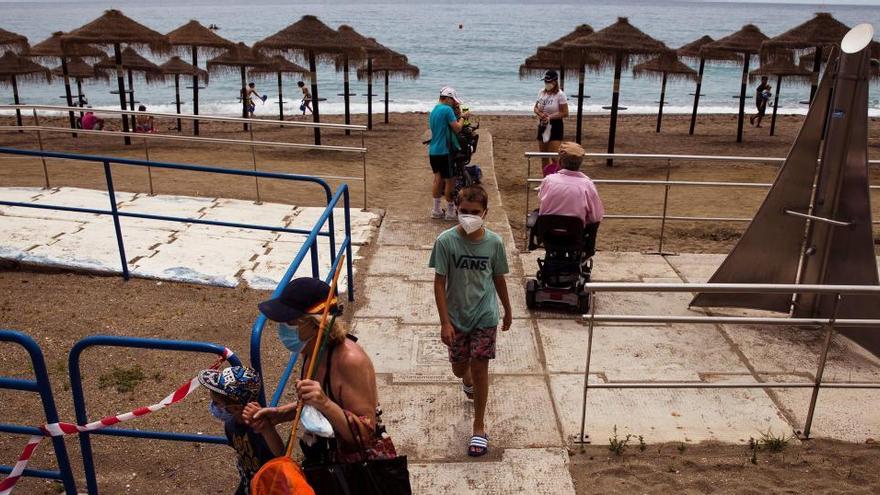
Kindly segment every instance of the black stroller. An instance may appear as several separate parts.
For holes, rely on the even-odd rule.
[[[479,128],[479,124],[469,124],[464,126],[456,136],[459,144],[459,149],[453,151],[452,156],[452,174],[455,179],[453,193],[453,197],[456,198],[460,190],[464,187],[481,183],[482,173],[479,165],[471,165],[471,160],[474,153],[476,153],[479,139],[479,135],[475,132]]]
[[[526,286],[526,302],[529,309],[544,307],[559,307],[582,313],[589,311],[589,296],[583,286],[591,280],[592,257],[595,253],[596,238],[599,222],[584,226],[580,218],[570,216],[552,215],[537,216],[536,211],[531,217],[528,249],[532,250],[542,246],[545,248],[545,257],[537,259],[539,268],[534,279],[528,279]]]

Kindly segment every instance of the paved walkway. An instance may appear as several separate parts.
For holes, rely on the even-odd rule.
[[[306,235],[122,217],[120,221],[131,276],[232,287],[245,283],[251,288],[269,290],[274,289],[303,244]],[[26,264],[70,268],[103,273],[121,273],[121,264],[111,216],[42,209],[0,206],[0,258]],[[154,195],[116,191],[117,207],[122,211],[237,223],[245,223],[310,230],[325,208],[271,203],[256,204],[249,201],[215,198]],[[9,201],[98,209],[109,208],[109,197],[105,191],[64,187],[51,189],[7,187],[0,189],[0,198]],[[354,256],[374,235],[381,219],[378,213],[351,209],[351,226]],[[330,266],[328,239],[322,236],[319,240],[320,274],[327,274]],[[337,245],[344,235],[344,217],[338,209],[334,216]],[[306,257],[298,273],[311,274],[311,258]]]

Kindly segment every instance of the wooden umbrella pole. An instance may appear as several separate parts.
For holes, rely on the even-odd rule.
[[[125,80],[124,71],[122,65],[121,48],[119,43],[114,43],[114,56],[116,68],[120,107],[123,111],[127,110],[125,96]],[[122,125],[124,133],[130,133],[129,120],[127,116],[123,114],[122,116]],[[127,134],[124,138],[124,145],[131,145],[131,139]]]
[[[314,51],[309,50],[308,54],[309,66],[311,80],[312,100],[313,122],[320,123],[319,102],[317,79],[316,59]],[[319,127],[314,127],[314,145],[321,145],[321,135]]]
[[[179,116],[181,112],[180,86],[180,77],[179,73],[174,75],[175,87],[175,95],[176,112]],[[181,133],[182,127],[182,121],[179,117],[177,120],[177,131]]]
[[[747,87],[750,55],[749,53],[744,53],[744,59],[741,86],[738,117],[737,134],[736,142],[742,142],[743,138],[743,132],[745,100]]]
[[[128,68],[127,72],[130,110],[133,112],[135,111],[135,98],[133,86],[133,71]],[[133,129],[137,129],[136,119],[136,115],[132,114],[130,115],[131,127]]]
[[[576,142],[580,144],[582,141],[582,125],[584,98],[585,70],[585,66],[582,59],[579,61],[578,78],[578,95],[577,110],[576,133]]]
[[[770,136],[773,136],[775,132],[775,128],[777,113],[777,108],[778,108],[781,85],[782,80],[782,76],[778,74],[777,79],[776,93],[774,99],[773,111],[771,119]]]
[[[279,112],[279,120],[284,120],[283,107],[283,89],[282,78],[282,74],[279,70],[277,73],[278,96]]]
[[[313,379],[318,355],[326,328],[331,304],[334,298],[339,277],[341,273],[341,269],[346,255],[343,253],[340,258],[335,272],[331,282],[329,292],[324,304],[324,308],[318,331],[312,351],[307,371],[305,375],[306,379]],[[293,445],[301,415],[303,407],[302,401],[298,401],[295,416],[291,429],[285,455],[289,457],[291,456]]]
[[[809,102],[810,100],[811,104],[817,90],[818,83],[823,53],[823,48],[821,45],[815,47],[814,55],[813,74],[811,84]]]
[[[689,131],[689,135],[693,135],[694,133],[699,102],[701,91],[702,79],[704,71],[705,58],[700,57],[698,76],[697,80],[692,113]]]
[[[19,106],[20,102],[17,81],[16,76],[12,74],[11,78],[11,82],[13,91],[14,104]],[[16,118],[17,126],[21,127],[23,124],[20,110],[16,108]],[[24,131],[19,130],[20,134]]]
[[[372,130],[372,108],[373,86],[373,71],[372,58],[368,58],[367,62],[368,82],[367,90],[368,94],[368,106],[367,110],[368,116],[368,124],[367,126],[368,130]]]
[[[77,89],[78,105],[81,109],[84,105],[84,97],[82,89],[82,79],[78,77],[76,79]],[[80,110],[80,119],[83,119],[84,113]]]
[[[389,102],[390,98],[389,85],[389,72],[387,69],[384,73],[384,123],[387,124],[389,123]]]
[[[192,64],[194,68],[193,81],[193,115],[199,115],[199,89],[198,66],[198,46],[192,46]],[[193,127],[193,135],[198,136],[199,134],[199,121],[195,119],[192,123]]]
[[[656,132],[660,133],[661,129],[663,112],[668,73],[663,72],[662,79],[660,97],[658,112],[656,128]]]
[[[62,56],[61,58],[61,65],[66,101],[68,107],[73,107],[72,94],[69,75],[69,71],[66,57]],[[71,129],[76,129],[76,119],[74,111],[68,111]],[[72,133],[72,137],[77,138],[77,133]]]
[[[241,88],[242,114],[242,118],[246,119],[248,118],[247,97],[247,85],[246,80],[245,65],[240,66]],[[243,130],[247,131],[249,128],[247,123],[243,123]]]
[[[344,55],[344,62],[344,101],[345,124],[349,125],[351,121],[350,110],[350,97],[349,95],[350,91],[349,68],[349,59],[348,55]],[[350,130],[346,128],[345,133],[347,136],[351,134]]]
[[[622,57],[620,53],[617,53],[615,57],[615,66],[612,101],[611,115],[608,146],[608,154],[614,153],[619,100],[620,82],[622,66]],[[606,166],[613,167],[613,159],[609,158],[606,161]]]
[[[560,89],[564,92],[565,82],[565,67],[564,63],[560,65],[559,74],[559,85]]]

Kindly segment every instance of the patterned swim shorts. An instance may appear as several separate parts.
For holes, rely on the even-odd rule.
[[[470,359],[490,360],[495,358],[496,348],[496,336],[497,326],[485,328],[478,328],[466,333],[455,329],[455,334],[453,343],[449,348],[449,359],[451,363],[456,363],[466,361]]]

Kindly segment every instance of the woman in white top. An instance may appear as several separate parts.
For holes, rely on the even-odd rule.
[[[568,117],[568,105],[566,96],[559,86],[557,71],[548,69],[543,78],[545,88],[539,92],[537,101],[533,110],[539,119],[537,137],[540,152],[558,152],[561,143],[564,135],[564,118]],[[544,158],[542,162],[546,166],[550,160]]]

